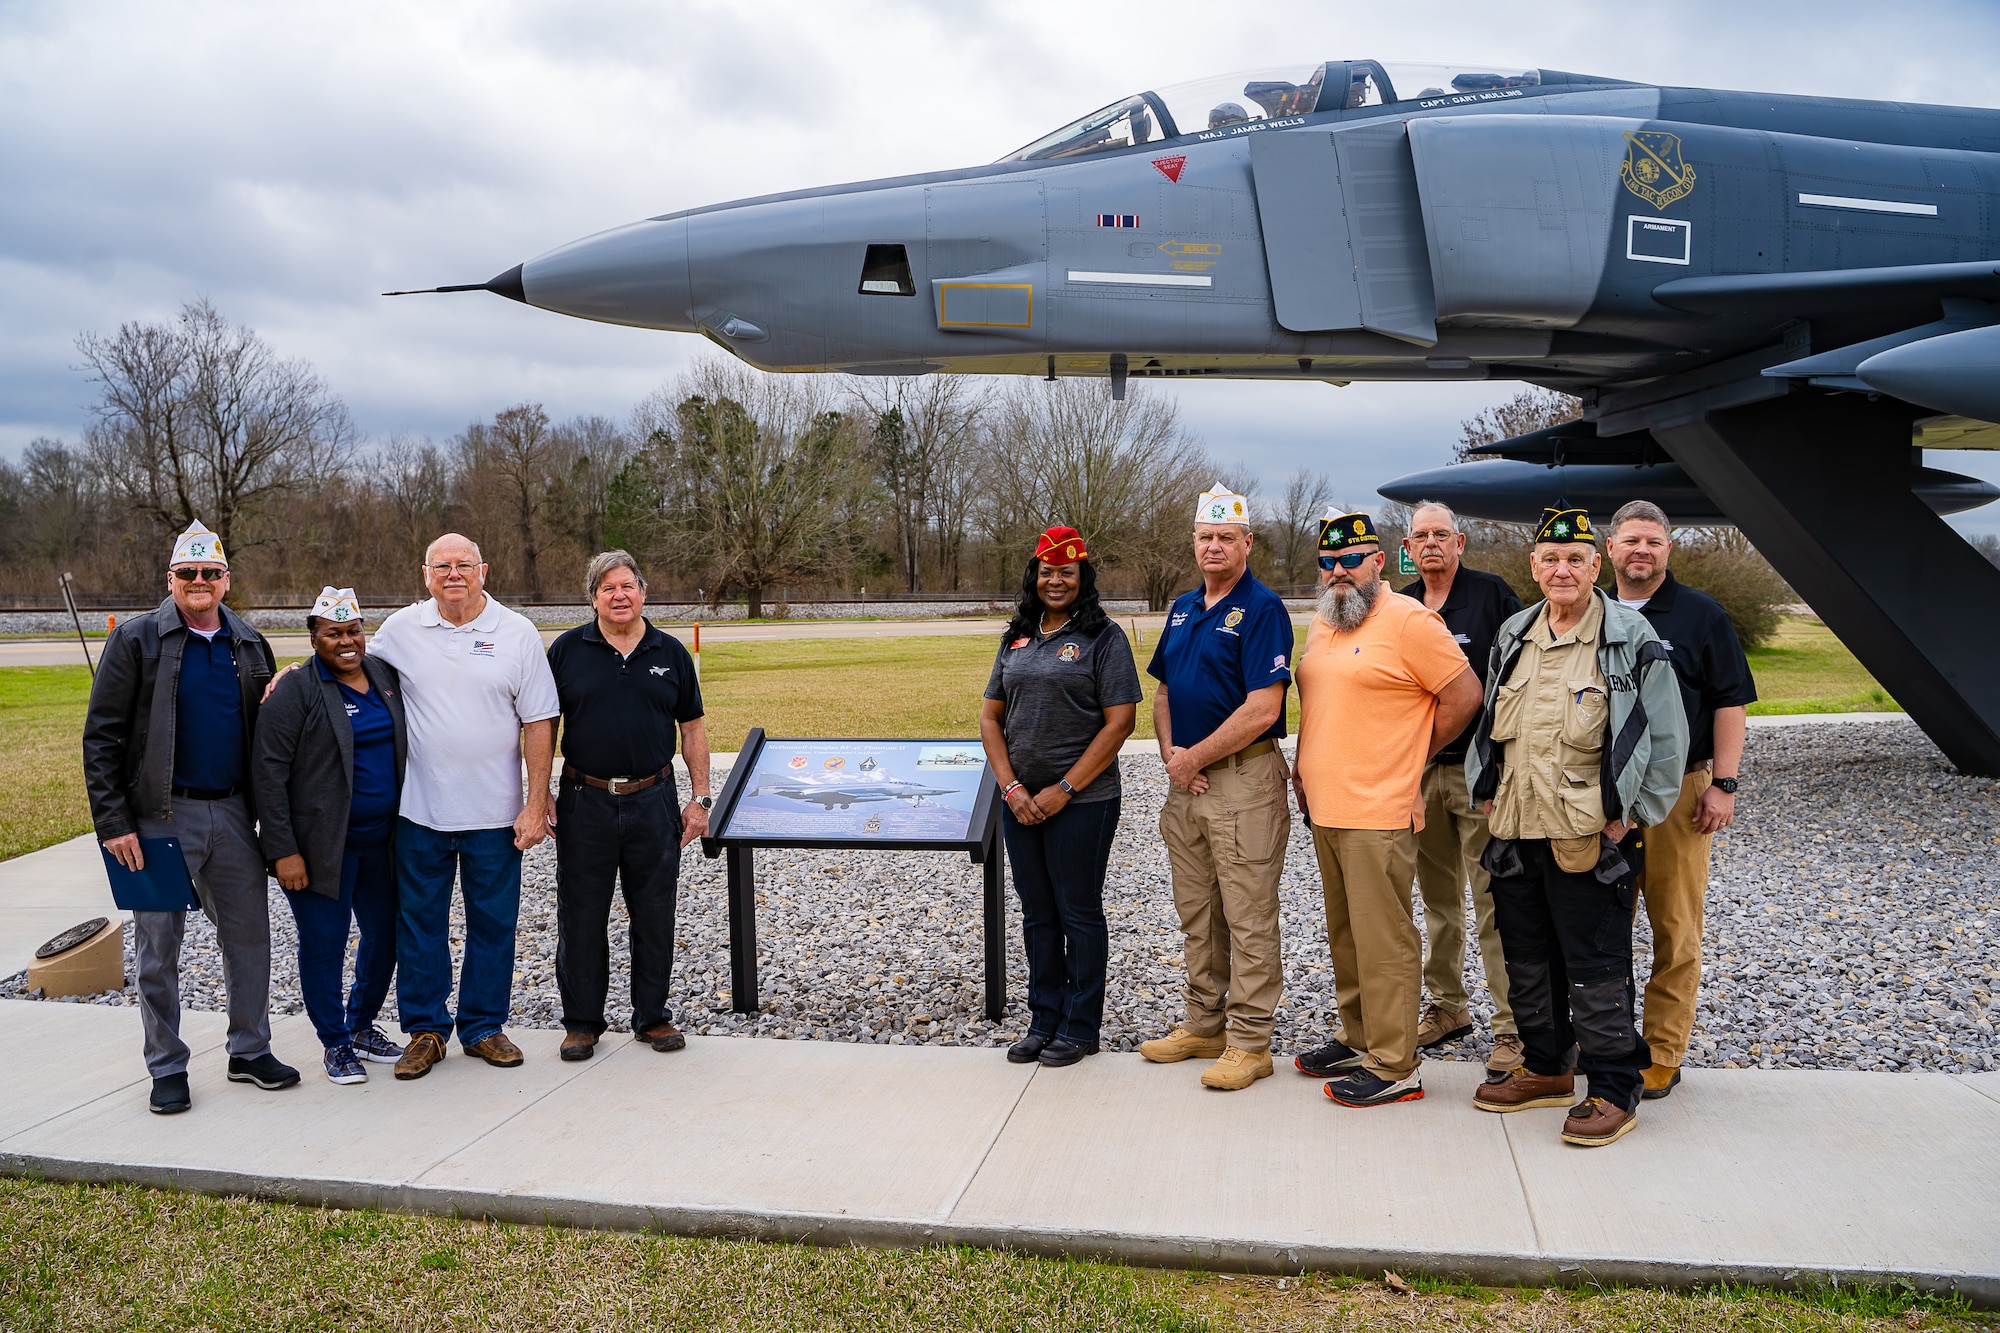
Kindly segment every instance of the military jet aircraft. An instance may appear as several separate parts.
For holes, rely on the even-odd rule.
[[[1586,491],[1595,507],[1650,493],[1739,526],[1963,770],[2000,775],[2000,574],[1936,514],[1992,497],[1980,482],[1923,467],[1923,451],[2000,445],[2000,111],[1662,86],[1547,69],[1330,60],[1132,94],[983,166],[778,194],[666,213],[562,246],[464,290],[485,290],[577,318],[696,333],[764,370],[906,375],[938,372],[1105,377],[1118,397],[1129,379],[1522,380],[1582,396],[1578,429],[1496,445],[1502,459],[1453,474],[1458,505],[1517,516],[1524,467],[1541,467],[1547,500]]]
[[[774,795],[793,800],[817,805],[827,813],[835,809],[848,810],[853,804],[897,800],[902,800],[914,805],[923,805],[927,798],[954,794],[951,789],[942,789],[896,779],[887,779],[877,782],[859,782],[838,786],[819,785],[807,782],[789,782],[761,785],[754,795]]]

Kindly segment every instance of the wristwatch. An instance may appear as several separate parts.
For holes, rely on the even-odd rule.
[[[1715,778],[1712,783],[1714,787],[1726,794],[1736,795],[1739,785],[1739,778]]]
[[[706,812],[712,810],[713,802],[713,797],[705,795],[693,798],[693,802]]]

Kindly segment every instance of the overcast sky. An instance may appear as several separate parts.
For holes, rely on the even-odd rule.
[[[76,335],[164,317],[197,296],[321,370],[373,440],[408,431],[442,437],[519,400],[540,401],[555,418],[594,412],[617,417],[708,347],[700,338],[589,324],[484,295],[384,300],[384,289],[481,280],[564,241],[655,213],[759,193],[985,162],[1122,93],[1228,70],[1344,58],[1512,62],[1673,84],[2000,106],[2000,3],[1948,2],[1581,4],[1306,4],[776,3],[408,4],[0,3],[0,455],[41,434],[75,440],[91,393],[76,367]],[[1215,382],[1174,386],[1186,420],[1219,456],[1245,459],[1274,487],[1299,464],[1326,468],[1358,506],[1389,476],[1446,462],[1459,420],[1515,391],[1507,384],[1330,386]],[[2000,456],[1934,453],[1932,463],[2000,480]],[[1960,521],[1970,531],[2000,531],[1999,504]]]

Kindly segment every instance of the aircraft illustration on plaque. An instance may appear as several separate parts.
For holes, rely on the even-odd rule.
[[[848,782],[837,787],[803,782],[758,786],[753,795],[773,795],[819,806],[825,810],[846,810],[854,804],[898,800],[920,805],[928,798],[955,794],[952,789],[928,786],[892,779],[867,782]]]

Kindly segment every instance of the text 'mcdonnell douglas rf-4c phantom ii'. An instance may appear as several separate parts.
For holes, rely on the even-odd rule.
[[[1325,381],[1515,379],[1582,395],[1584,420],[1486,448],[1501,460],[1425,473],[1384,488],[1392,499],[1438,496],[1470,514],[1518,520],[1559,499],[1601,509],[1650,496],[1679,519],[1739,526],[1962,770],[2000,775],[2000,573],[1937,516],[1995,498],[1987,484],[1924,466],[1925,450],[2000,447],[2000,111],[1655,86],[1550,70],[1335,60],[1140,93],[1108,105],[986,166],[807,190],[672,212],[570,243],[472,287],[580,318],[700,334],[764,370],[904,375],[938,372],[1106,377],[1119,397],[1129,378],[1234,377]]]

